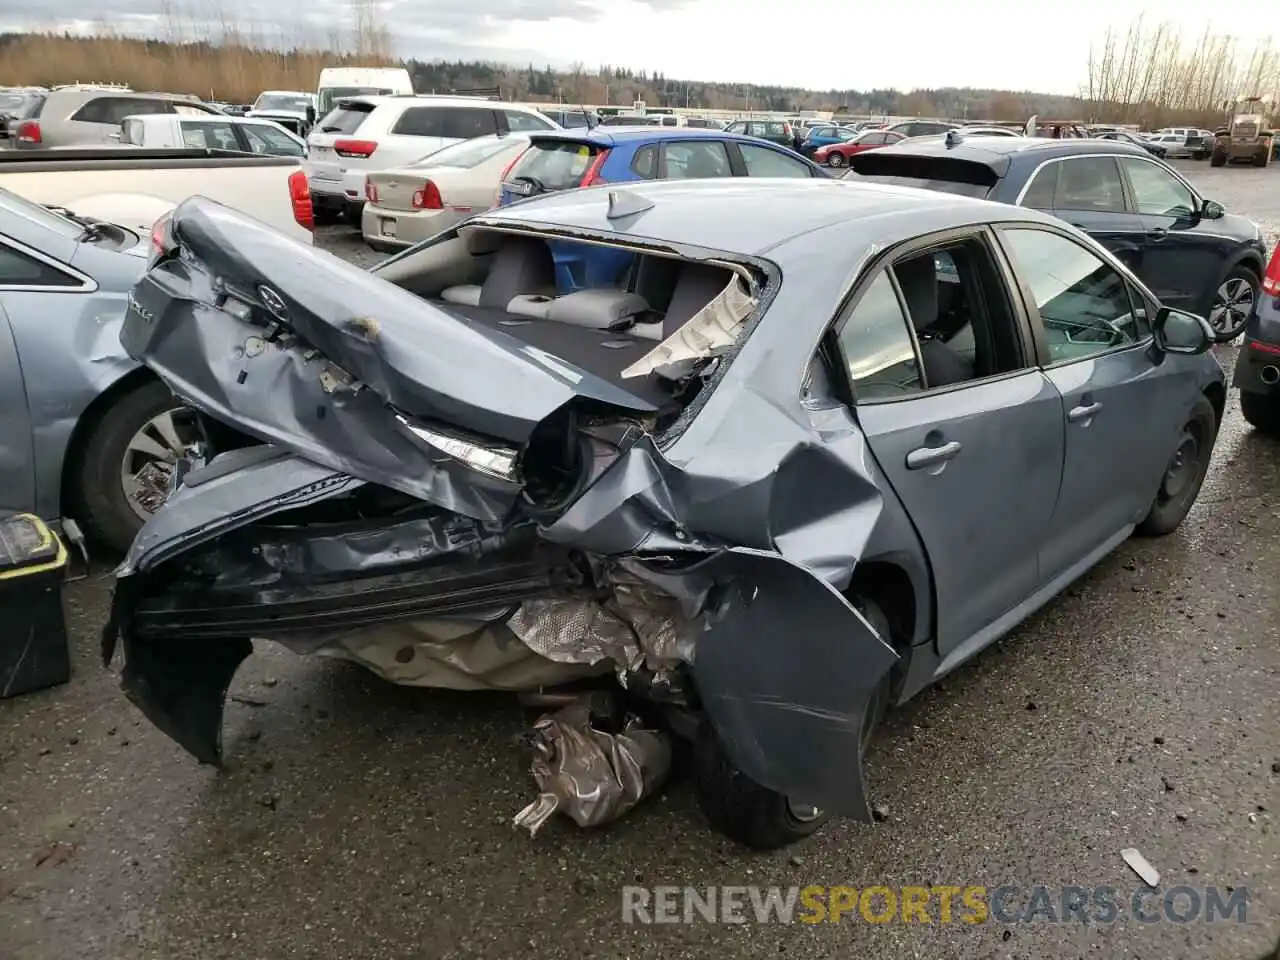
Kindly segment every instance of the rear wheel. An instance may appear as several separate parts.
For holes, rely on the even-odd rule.
[[[1215,149],[1212,153],[1210,159],[1210,165],[1214,167],[1221,167],[1227,164],[1227,155],[1224,149]]]
[[[1260,280],[1252,271],[1239,266],[1232,269],[1216,291],[1208,319],[1215,332],[1215,339],[1221,343],[1233,341],[1243,331],[1253,310],[1260,288]]]
[[[1260,394],[1240,391],[1240,401],[1243,417],[1249,424],[1262,433],[1272,437],[1280,438],[1280,394]]]
[[[1181,432],[1177,446],[1168,464],[1158,492],[1148,514],[1137,526],[1136,531],[1141,536],[1161,536],[1169,534],[1182,523],[1197,498],[1209,465],[1218,428],[1216,413],[1211,402],[1202,395],[1197,400]]]
[[[186,448],[198,440],[198,426],[193,412],[181,405],[163,383],[151,380],[118,397],[89,428],[88,439],[72,472],[72,510],[90,533],[105,546],[117,551],[125,551],[142,525],[164,501],[171,472]]]
[[[771,850],[784,847],[813,834],[832,817],[830,813],[798,798],[790,798],[760,785],[736,768],[725,753],[710,723],[703,722],[694,748],[695,790],[700,807],[714,828],[737,842],[758,850]],[[887,676],[873,696],[864,719],[857,762],[865,755],[875,731],[889,706],[891,679]],[[882,637],[891,637],[889,621],[880,608],[872,602],[856,597],[852,602]]]
[[[830,167],[835,168],[843,167],[844,159],[841,154],[833,152],[828,157],[827,162]]]

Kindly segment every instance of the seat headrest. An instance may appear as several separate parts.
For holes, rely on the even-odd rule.
[[[918,255],[896,263],[893,268],[907,306],[913,326],[918,332],[927,329],[936,321],[939,314],[938,283],[934,256],[931,252]]]

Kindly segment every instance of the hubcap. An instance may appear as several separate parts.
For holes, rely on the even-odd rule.
[[[1200,464],[1200,444],[1196,434],[1189,426],[1184,431],[1178,447],[1167,469],[1163,485],[1166,500],[1174,500],[1185,493],[1197,474]]]
[[[832,154],[828,159],[829,166],[838,167],[842,165],[843,158],[838,154]]]
[[[185,408],[174,408],[154,417],[135,433],[127,446],[120,465],[120,482],[127,502],[140,519],[146,520],[162,505],[168,494],[170,479],[179,460],[197,439],[195,424]]]
[[[1252,311],[1255,296],[1252,286],[1243,278],[1230,278],[1218,288],[1209,317],[1210,324],[1221,334],[1236,332],[1244,326]]]

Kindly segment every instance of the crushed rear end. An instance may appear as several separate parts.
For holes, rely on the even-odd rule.
[[[776,485],[795,492],[815,455],[811,435],[781,435],[763,449],[784,459],[752,474],[720,453],[693,468],[669,461],[664,446],[682,433],[759,322],[776,280],[763,265],[692,250],[614,248],[635,261],[630,290],[563,288],[562,263],[549,250],[567,237],[464,226],[392,262],[379,277],[287,240],[222,206],[196,197],[175,211],[150,270],[133,294],[121,342],[201,415],[208,443],[183,466],[170,499],[145,526],[120,568],[103,658],[124,650],[123,688],[150,719],[202,762],[220,762],[222,707],[231,678],[257,639],[359,662],[395,683],[462,689],[536,690],[594,676],[610,676],[666,713],[675,727],[708,719],[736,765],[759,784],[833,809],[868,816],[857,743],[870,699],[898,657],[825,577],[767,545],[789,529],[771,509],[799,524],[795,542],[812,542],[807,512],[758,499]],[[839,537],[874,523],[880,499],[872,483],[854,479]],[[716,530],[760,530],[731,540]]]

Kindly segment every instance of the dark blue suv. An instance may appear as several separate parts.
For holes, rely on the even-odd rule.
[[[1273,437],[1280,438],[1280,244],[1272,255],[1262,282],[1261,294],[1246,328],[1234,371],[1233,385],[1238,387],[1242,412],[1247,422],[1260,431]]]
[[[776,144],[753,137],[705,128],[604,127],[588,130],[541,132],[531,137],[530,147],[501,175],[498,206],[552,192],[589,186],[666,179],[698,179],[748,176],[752,177],[827,178],[823,168]],[[551,245],[561,293],[587,287],[611,285],[630,265],[631,255],[625,251],[567,242]]]

